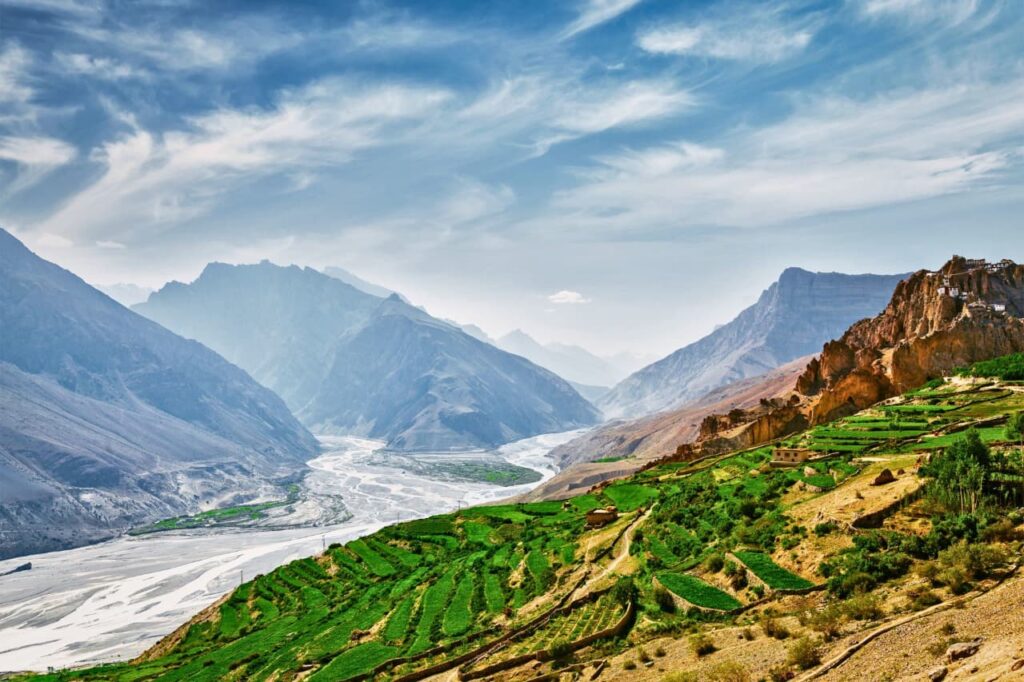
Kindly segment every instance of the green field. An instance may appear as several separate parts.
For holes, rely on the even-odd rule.
[[[694,605],[706,608],[725,611],[741,608],[742,604],[729,594],[695,577],[685,574],[666,572],[658,574],[658,579],[666,588]]]
[[[782,590],[796,590],[810,588],[814,584],[794,574],[779,566],[766,554],[759,552],[738,550],[733,553],[744,564],[761,580],[773,589]]]
[[[626,512],[633,511],[647,504],[658,497],[658,490],[649,486],[625,483],[611,485],[604,490],[604,495],[610,499],[620,511]]]

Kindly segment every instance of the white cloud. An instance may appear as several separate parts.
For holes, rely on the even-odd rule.
[[[601,24],[609,21],[628,11],[642,0],[585,0],[581,6],[578,17],[562,32],[561,38],[566,39],[591,29]]]
[[[4,188],[6,194],[13,194],[34,184],[47,174],[58,167],[67,163],[75,157],[76,151],[74,147],[60,140],[39,136],[31,137],[0,137],[0,160],[12,162],[17,165],[17,172],[13,181]]]
[[[23,48],[16,44],[10,44],[0,52],[0,103],[25,103],[33,97],[33,90],[27,83],[27,74],[32,62],[31,55]]]
[[[445,90],[385,83],[370,85],[347,80],[327,79],[281,95],[276,105],[268,109],[218,109],[190,120],[189,129],[171,131],[158,136],[136,127],[132,132],[95,150],[92,158],[106,167],[104,175],[45,222],[51,231],[63,233],[109,227],[115,216],[117,225],[167,223],[181,221],[206,211],[220,194],[249,178],[278,173],[289,173],[346,163],[360,150],[395,142],[404,124],[413,123],[436,111],[450,96]]]
[[[33,246],[40,248],[56,248],[63,249],[73,247],[75,242],[63,236],[51,233],[42,233],[31,239]]]
[[[698,23],[669,25],[648,30],[638,36],[637,43],[645,51],[657,54],[682,55],[768,63],[777,62],[802,52],[812,40],[817,28],[817,18],[805,17],[797,19],[785,18],[780,8],[751,7],[740,11],[734,11],[728,15],[705,20]]]
[[[81,53],[57,53],[54,57],[58,65],[65,74],[76,74],[89,76],[107,80],[119,80],[131,78],[142,78],[148,76],[146,72],[124,63],[110,58],[93,56]]]
[[[859,0],[857,4],[862,13],[867,17],[876,19],[885,17],[900,18],[915,22],[938,22],[954,25],[960,24],[974,16],[980,7],[979,0]]]
[[[116,241],[104,240],[97,240],[95,243],[97,247],[102,249],[119,250],[126,248],[125,244]]]
[[[584,297],[581,293],[570,290],[562,290],[547,296],[547,300],[555,304],[584,304],[589,303],[591,299]]]
[[[515,200],[515,193],[506,185],[490,186],[475,180],[463,178],[458,181],[455,192],[441,203],[438,220],[443,223],[456,225],[474,222],[483,218],[493,216],[506,210]]]
[[[809,103],[797,114],[776,125],[756,131],[737,131],[727,151],[688,147],[680,143],[596,158],[597,164],[581,173],[582,184],[557,194],[553,201],[556,214],[546,220],[588,233],[679,228],[689,225],[726,224],[744,226],[770,225],[802,217],[916,200],[960,192],[995,179],[1017,159],[1009,149],[1000,149],[1000,142],[1012,141],[1024,128],[1024,81],[892,94],[887,93],[863,102],[829,96]]]

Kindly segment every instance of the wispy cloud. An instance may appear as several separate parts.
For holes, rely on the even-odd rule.
[[[559,213],[548,219],[592,234],[677,228],[693,225],[724,224],[754,227],[825,213],[858,209],[961,192],[996,178],[1016,160],[1004,145],[1024,129],[1024,80],[1007,83],[983,84],[894,95],[890,93],[862,101],[833,97],[819,99],[781,123],[752,131],[739,131],[727,151],[675,144],[598,157],[598,164],[583,173],[581,185],[557,194],[554,203]]]
[[[206,211],[214,198],[246,178],[346,163],[360,150],[392,142],[402,123],[417,120],[436,110],[450,96],[446,90],[384,83],[373,85],[347,80],[327,79],[282,95],[273,107],[266,109],[219,109],[191,119],[189,129],[171,131],[158,135],[137,127],[132,132],[102,146],[93,157],[107,169],[102,177],[47,221],[47,229],[56,232],[86,231],[110,223],[110,205],[118,206],[118,224],[141,220],[141,225],[182,221]]]
[[[546,296],[548,301],[554,304],[585,304],[591,302],[591,299],[585,297],[580,292],[569,290],[562,290]]]
[[[27,102],[33,95],[33,90],[28,83],[28,73],[32,58],[29,52],[17,44],[12,43],[6,46],[0,53],[0,104],[21,104]]]
[[[16,168],[14,179],[4,187],[4,193],[10,195],[33,185],[54,169],[67,163],[75,157],[76,151],[74,147],[60,140],[46,137],[0,137],[0,160],[13,163]]]
[[[612,20],[631,9],[642,0],[584,0],[580,8],[578,17],[561,33],[561,39],[567,39],[589,30],[599,25]]]
[[[54,60],[63,73],[88,76],[106,80],[119,80],[131,78],[142,78],[148,76],[147,72],[130,65],[111,58],[94,56],[82,53],[69,53],[61,52],[54,55]]]
[[[857,4],[860,10],[865,16],[873,18],[897,18],[921,23],[930,22],[938,22],[954,25],[960,24],[974,16],[982,6],[979,0],[859,0]]]
[[[648,29],[638,36],[637,43],[645,51],[656,54],[679,55],[768,63],[777,62],[801,52],[809,45],[818,28],[818,19],[811,15],[787,17],[782,6],[771,8],[762,5],[732,8],[727,14],[692,23],[679,23]]]

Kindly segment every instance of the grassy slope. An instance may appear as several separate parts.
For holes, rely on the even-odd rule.
[[[710,564],[731,550],[771,587],[806,587],[813,575],[798,576],[768,558],[807,542],[808,530],[790,522],[786,509],[816,496],[840,494],[845,481],[861,471],[844,447],[835,447],[831,458],[812,464],[815,474],[767,468],[770,447],[729,455],[695,465],[668,462],[571,501],[481,507],[392,526],[343,546],[333,546],[322,556],[292,562],[237,588],[213,620],[193,623],[182,640],[158,659],[137,665],[109,665],[75,673],[74,679],[171,680],[264,679],[310,669],[312,679],[344,680],[367,672],[376,665],[446,644],[454,652],[466,649],[466,637],[484,642],[500,633],[495,620],[515,626],[526,622],[566,591],[585,567],[597,575],[609,561],[617,560],[616,573],[633,575],[639,609],[638,632],[656,632],[711,618],[730,622],[731,617],[666,612],[659,606],[654,579],[695,604],[729,610],[761,598],[753,587],[732,583]],[[884,457],[922,450],[944,437],[943,431],[1024,407],[1021,393],[963,391],[914,397],[901,407],[872,410],[788,440],[810,447],[856,446],[861,453]],[[573,639],[611,624],[621,615],[613,602],[584,603],[516,644],[514,651],[536,651],[550,646],[553,639]],[[585,530],[584,511],[614,503],[624,516],[612,529]],[[648,509],[652,510],[636,534],[626,562],[610,551],[621,530]],[[441,661],[451,652],[397,665],[391,676]],[[799,489],[799,481],[824,483],[827,478],[836,491],[821,493]],[[594,589],[611,586],[614,576]]]

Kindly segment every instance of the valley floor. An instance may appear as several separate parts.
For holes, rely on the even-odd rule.
[[[30,559],[33,570],[0,577],[0,671],[31,670],[128,659],[138,654],[239,583],[295,559],[319,552],[325,544],[349,541],[397,521],[418,518],[520,494],[555,475],[556,469],[547,453],[580,432],[544,435],[503,446],[496,452],[505,462],[537,471],[542,480],[526,485],[509,487],[455,480],[438,480],[406,468],[389,467],[375,451],[382,445],[373,441],[341,437],[324,438],[326,453],[311,461],[302,503],[295,505],[290,518],[273,518],[284,529],[191,530],[122,538],[97,545],[0,562],[0,575]],[[345,517],[339,498],[350,517],[342,523],[314,526]]]

